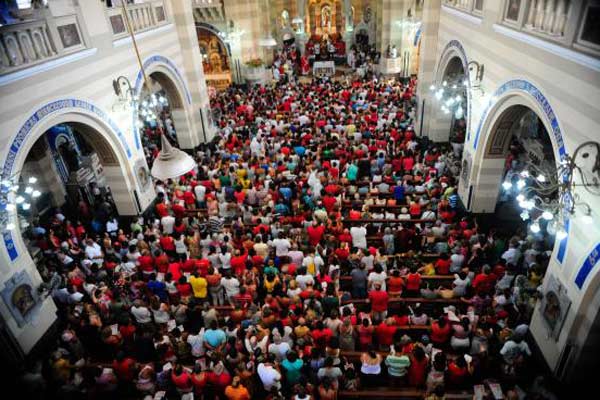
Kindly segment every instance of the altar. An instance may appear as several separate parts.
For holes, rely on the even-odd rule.
[[[324,76],[328,76],[333,77],[335,74],[335,61],[315,61],[313,64],[313,76],[317,77]]]
[[[392,58],[381,57],[379,63],[378,67],[380,73],[385,75],[389,75],[398,74],[402,72],[402,58],[398,57]]]

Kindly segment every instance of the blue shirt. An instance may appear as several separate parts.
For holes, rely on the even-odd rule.
[[[401,201],[404,200],[405,194],[404,187],[403,185],[399,185],[394,187],[394,197],[397,201]]]
[[[168,297],[166,289],[166,283],[155,280],[153,280],[148,282],[147,287],[156,295],[162,300],[160,301],[164,301],[168,299]]]
[[[215,347],[217,347],[222,344],[225,343],[226,339],[226,335],[222,330],[218,329],[214,330],[210,329],[206,331],[205,332],[203,337],[205,342],[207,342],[210,346]]]
[[[296,146],[294,149],[297,155],[302,157],[303,156],[304,156],[306,150],[305,147],[301,146]]]
[[[290,188],[286,187],[283,187],[279,189],[280,192],[284,198],[284,199],[288,200],[290,199],[292,195],[292,191]]]

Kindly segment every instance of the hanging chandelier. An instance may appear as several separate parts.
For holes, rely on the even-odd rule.
[[[529,228],[533,233],[540,233],[545,221],[547,232],[561,239],[567,236],[566,221],[575,216],[581,216],[581,221],[585,224],[593,223],[592,208],[576,192],[576,188],[582,187],[591,194],[600,195],[600,146],[598,142],[589,141],[578,146],[572,156],[565,155],[555,171],[548,170],[529,161],[522,169],[502,183],[503,189],[509,194],[513,194],[522,210],[520,216],[524,221],[531,220]]]
[[[225,43],[230,44],[238,40],[241,36],[245,34],[245,30],[239,30],[235,28],[234,23],[231,19],[230,21],[225,32],[221,31],[218,32],[218,35]]]
[[[453,113],[456,119],[464,118],[465,112],[463,105],[468,90],[480,90],[482,95],[484,95],[482,84],[484,73],[484,65],[476,61],[470,61],[467,65],[468,74],[464,73],[458,75],[444,80],[439,85],[433,84],[429,87],[430,91],[434,93],[434,97],[440,106],[440,110],[446,114]],[[470,76],[473,79],[470,81]]]
[[[429,89],[434,95],[434,97],[440,106],[440,110],[446,115],[453,113],[455,118],[459,119],[464,117],[464,111],[463,104],[468,86],[468,81],[463,77],[450,80],[445,80],[438,86],[432,84]]]
[[[25,185],[20,183],[18,172],[9,178],[5,179],[0,182],[0,231],[4,232],[16,229],[15,217],[19,220],[18,210],[26,212],[30,210],[32,205],[37,198],[41,196],[41,192],[36,188],[37,178],[33,176],[28,178]],[[25,228],[29,225],[25,218],[20,221],[20,227]]]

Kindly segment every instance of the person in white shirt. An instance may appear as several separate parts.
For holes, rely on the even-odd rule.
[[[366,249],[367,247],[367,242],[366,238],[367,232],[366,227],[362,226],[354,226],[350,229],[350,233],[352,237],[352,242],[354,247],[362,249]]]
[[[511,264],[516,265],[521,255],[521,251],[517,248],[517,244],[511,241],[511,243],[509,243],[509,248],[502,254],[501,258],[505,259],[507,263],[507,264]]]
[[[268,347],[268,353],[275,355],[276,359],[280,362],[284,360],[287,354],[291,349],[287,342],[282,341],[280,334],[273,334],[273,342]]]
[[[205,201],[206,189],[207,188],[202,185],[199,184],[195,186],[194,191],[196,198],[196,202],[198,207],[202,207]]]
[[[175,221],[174,217],[170,215],[168,215],[161,218],[161,223],[163,232],[168,234],[172,234]]]
[[[273,240],[272,239],[271,245],[275,248],[276,254],[279,257],[288,255],[289,248],[291,247],[291,244],[288,239],[284,238],[277,238]]]
[[[112,218],[111,220],[107,221],[106,226],[106,228],[107,234],[108,232],[110,236],[115,237],[117,234],[119,227],[118,221],[117,218]]]
[[[368,284],[370,288],[374,288],[376,285],[380,285],[382,291],[386,291],[386,284],[387,274],[383,270],[382,265],[378,264],[374,266],[374,271],[369,273],[367,278]]]
[[[236,278],[231,276],[231,271],[227,270],[224,277],[221,278],[221,285],[225,290],[226,295],[229,299],[232,303],[232,298],[239,293],[240,281]]]
[[[270,392],[273,387],[279,390],[281,387],[281,375],[279,371],[275,369],[272,363],[274,362],[274,356],[271,354],[269,354],[266,362],[259,364],[257,368],[257,372],[266,391]]]
[[[146,324],[152,322],[152,314],[149,309],[145,306],[141,300],[136,300],[130,310],[135,319],[138,324]]]
[[[465,260],[465,256],[460,252],[460,247],[456,246],[453,251],[454,253],[450,258],[451,261],[450,270],[451,273],[457,273],[461,270]]]
[[[296,282],[301,290],[305,290],[306,289],[308,284],[313,285],[314,285],[315,282],[313,276],[309,273],[307,271],[306,267],[302,267],[298,269],[298,274],[296,277]]]
[[[101,249],[100,246],[91,239],[88,239],[86,242],[85,253],[87,258],[97,264],[102,264],[103,262],[103,254]]]
[[[189,334],[186,342],[190,345],[191,349],[191,353],[193,357],[197,358],[202,357],[205,353],[205,349],[203,343],[204,328],[201,328],[197,334]]]

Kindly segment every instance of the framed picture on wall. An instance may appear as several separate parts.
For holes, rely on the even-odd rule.
[[[3,300],[18,326],[22,327],[34,319],[36,307],[40,304],[39,297],[30,277],[26,271],[22,270],[11,277],[5,284],[4,288],[1,293]]]
[[[557,341],[560,335],[562,328],[571,305],[571,301],[567,294],[566,288],[561,284],[559,280],[552,275],[550,275],[548,279],[548,283],[541,302],[540,305],[542,318],[548,329],[550,337]]]
[[[59,35],[61,39],[62,44],[64,48],[70,48],[81,44],[81,39],[76,24],[69,24],[67,25],[59,26],[58,29]]]

